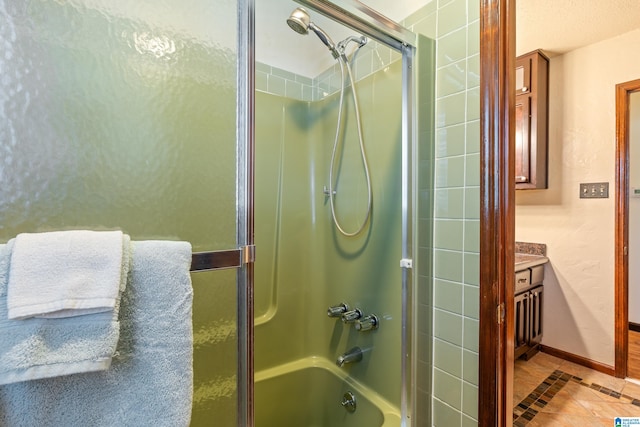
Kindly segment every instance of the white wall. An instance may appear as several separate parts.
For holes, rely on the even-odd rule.
[[[629,317],[629,321],[635,323],[640,324],[640,262],[636,261],[640,258],[640,197],[630,197],[629,202]],[[640,189],[640,92],[636,92],[630,95],[630,131],[629,140],[630,156],[629,179],[630,193],[632,193],[634,188]]]
[[[547,243],[550,262],[545,271],[544,344],[612,366],[614,365],[614,298],[615,88],[616,84],[640,78],[640,56],[636,53],[640,42],[640,30],[635,30],[620,36],[587,46],[551,59],[550,67],[549,114],[549,189],[525,192],[519,191],[516,196],[516,240]],[[610,195],[609,199],[579,199],[579,186],[580,182],[610,182]]]

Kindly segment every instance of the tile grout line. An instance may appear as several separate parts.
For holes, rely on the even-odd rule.
[[[513,427],[523,427],[531,421],[539,411],[533,408],[534,405],[541,409],[547,405],[555,395],[559,391],[570,381],[612,397],[625,401],[634,405],[640,407],[640,399],[631,396],[608,388],[595,383],[587,383],[581,378],[564,372],[560,370],[556,370],[540,384],[524,399],[515,406],[513,412]]]
[[[573,376],[556,369],[552,374],[547,377],[543,382],[538,385],[534,391],[533,391],[514,408],[513,417],[513,423],[514,427],[522,427],[532,420],[538,412],[533,406],[537,407],[540,409],[545,407],[551,400],[568,382]]]

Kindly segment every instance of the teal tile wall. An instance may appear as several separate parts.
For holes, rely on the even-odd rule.
[[[256,62],[255,71],[255,86],[258,91],[302,101],[317,101],[333,94],[340,90],[341,84],[341,70],[337,62],[314,78],[305,77],[265,63]],[[382,44],[369,40],[367,44],[360,49],[356,53],[349,56],[355,81],[359,81],[387,67],[392,63],[401,59],[401,54]]]
[[[431,426],[431,399],[432,368],[434,356],[433,344],[433,241],[443,237],[442,232],[434,237],[434,171],[435,137],[434,130],[435,114],[434,110],[435,88],[435,41],[419,35],[417,60],[418,62],[418,96],[417,100],[418,108],[419,138],[417,159],[418,163],[418,209],[417,240],[418,252],[414,257],[417,267],[417,319],[418,339],[416,345],[417,360],[415,376],[416,380],[414,426]],[[439,346],[437,356],[441,360],[443,354],[450,355],[448,347]],[[453,246],[462,244],[462,234],[451,242]],[[448,298],[447,304],[457,304],[459,298]],[[454,356],[450,365],[456,365]]]
[[[255,86],[256,90],[297,100],[310,101],[314,100],[314,94],[315,92],[312,79],[304,76],[298,75],[288,71],[262,63],[256,61],[255,70]]]
[[[430,411],[418,408],[416,426],[477,426],[479,304],[479,219],[480,139],[479,116],[479,2],[472,0],[433,0],[402,23],[415,32],[436,40],[435,127],[434,167],[433,212],[433,248],[421,248],[418,255],[419,266],[423,262],[422,257],[433,257],[433,295],[420,299],[434,304],[419,305],[419,310],[426,310],[433,313],[432,323],[425,322],[418,325],[420,337],[432,337],[432,371],[430,376],[418,369],[418,405],[423,405],[430,396],[431,417],[421,417]],[[421,191],[419,212],[430,207],[429,193]],[[422,213],[420,226],[430,225]],[[419,231],[420,236],[430,235],[425,231]],[[428,285],[426,281],[418,286]],[[431,389],[425,383],[430,381]],[[420,173],[429,173],[420,169]]]

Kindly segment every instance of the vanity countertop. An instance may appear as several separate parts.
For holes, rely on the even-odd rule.
[[[515,272],[517,272],[540,265],[547,263],[550,259],[545,256],[525,253],[515,253]]]

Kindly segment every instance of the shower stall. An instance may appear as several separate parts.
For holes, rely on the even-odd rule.
[[[418,104],[426,116],[431,110],[424,96],[429,93],[429,70],[423,69],[422,91],[417,89],[418,55],[430,57],[432,45],[425,38],[419,44],[416,36],[371,10],[363,10],[316,1],[290,2],[291,12],[282,16],[279,25],[293,29],[276,43],[287,52],[290,70],[259,50],[261,36],[276,38],[258,25],[256,34],[255,155],[255,242],[258,252],[254,277],[255,341],[255,425],[348,426],[388,426],[415,425],[412,401],[417,338],[413,327],[416,292],[413,273],[417,207],[415,171],[420,149],[429,151],[428,127],[418,126]],[[315,48],[330,61],[328,68],[313,70],[312,76],[297,74],[295,61],[305,61],[304,51]],[[339,38],[328,27],[327,17],[346,26]],[[292,38],[296,45],[283,47]],[[429,68],[428,60],[419,64]]]
[[[254,7],[269,7],[268,0],[255,5],[253,0],[139,2],[87,0],[0,0],[0,183],[0,240],[4,243],[19,233],[71,229],[123,230],[135,240],[158,239],[191,241],[194,251],[241,252],[243,258],[213,271],[193,273],[194,389],[191,425],[250,426],[368,426],[428,425],[429,408],[418,411],[414,404],[417,389],[429,390],[430,372],[418,372],[417,360],[430,361],[430,337],[416,333],[417,303],[429,305],[431,205],[430,189],[432,177],[418,174],[418,164],[433,162],[434,44],[356,1],[302,0],[288,4],[278,21],[301,51],[318,45],[332,63],[310,78],[255,59]],[[328,21],[341,23],[347,36],[337,36]],[[300,54],[289,49],[291,59]]]

